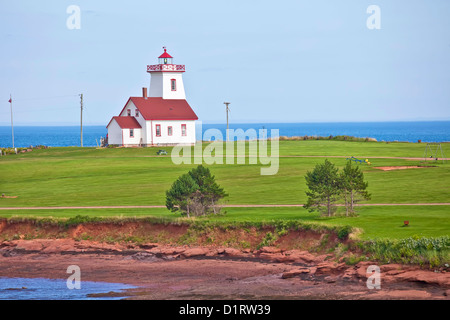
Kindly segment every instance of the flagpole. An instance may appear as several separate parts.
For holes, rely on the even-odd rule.
[[[14,141],[14,134],[13,123],[13,119],[12,102],[12,98],[10,94],[10,101],[9,99],[11,110],[11,121],[12,137],[12,145],[13,149],[15,148]]]

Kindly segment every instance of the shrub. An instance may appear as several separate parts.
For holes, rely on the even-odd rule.
[[[277,239],[277,237],[271,232],[267,232],[261,243],[257,246],[257,249],[259,249],[266,246],[270,246],[274,244],[274,243]]]
[[[72,217],[61,223],[66,227],[82,224],[89,223],[98,222],[102,220],[102,219],[98,217],[94,217],[77,215],[78,216]]]
[[[447,236],[432,238],[414,236],[409,238],[397,240],[383,239],[378,239],[365,242],[360,245],[360,248],[364,251],[370,254],[372,258],[383,262],[389,263],[393,262],[409,264],[429,265],[431,267],[437,267],[449,262],[450,246],[450,237]]]
[[[349,235],[352,231],[352,227],[350,226],[344,226],[338,229],[337,235],[340,240],[344,240],[348,238]]]
[[[171,187],[166,193],[166,207],[173,212],[180,211],[189,218],[191,214],[194,216],[199,216],[208,214],[213,212],[215,214],[220,213],[220,207],[217,205],[218,201],[227,196],[224,190],[216,183],[215,178],[211,173],[209,169],[201,165],[198,166],[198,167],[181,176],[173,183]]]

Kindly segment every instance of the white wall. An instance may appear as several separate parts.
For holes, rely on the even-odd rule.
[[[149,93],[148,97],[161,97],[164,99],[186,99],[183,81],[181,72],[152,72],[151,77]],[[176,91],[171,91],[171,79],[176,79]]]
[[[141,132],[141,136],[143,139],[143,144],[151,143],[146,141],[146,121],[140,112],[138,117],[135,117],[135,110],[137,109],[133,102],[130,100],[129,100],[125,108],[121,114],[119,115],[122,116],[127,116],[127,111],[129,108],[131,112],[131,116],[135,118],[141,126],[142,127]]]
[[[130,137],[130,129],[122,129],[118,124],[114,118],[108,126],[108,144],[115,145],[125,145],[123,146],[132,145],[138,145],[142,143],[145,144],[145,142],[141,142],[142,133],[142,129],[136,128],[134,130],[134,137]]]
[[[147,131],[147,140],[150,145],[153,133],[153,145],[162,144],[195,144],[196,140],[195,127],[195,121],[191,120],[187,121],[179,120],[167,120],[163,121],[157,120],[153,120],[151,121],[147,121],[148,130]],[[161,136],[159,137],[156,136],[156,127],[157,123],[161,125]],[[182,136],[182,132],[181,125],[186,123],[186,136]],[[172,125],[172,136],[168,136],[168,127]]]
[[[115,145],[122,145],[122,130],[114,118],[109,125],[108,128],[108,144]]]
[[[132,146],[140,145],[141,143],[141,129],[136,129],[135,127],[134,132],[134,137],[130,137],[130,130],[132,129],[122,129],[123,135],[123,142],[124,146],[134,145]]]

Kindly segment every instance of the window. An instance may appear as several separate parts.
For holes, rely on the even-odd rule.
[[[161,135],[161,125],[157,124],[156,125],[156,136],[160,137]]]
[[[127,109],[127,116],[131,116],[131,110],[129,109]]]
[[[168,129],[168,136],[172,136],[172,135],[173,130],[172,132],[172,126],[169,126]]]
[[[176,79],[171,79],[171,91],[176,91]]]
[[[134,129],[130,129],[130,138],[134,137]]]
[[[186,136],[187,135],[186,128],[186,124],[182,124],[181,126],[182,136]]]
[[[135,117],[139,117],[139,111],[137,108],[135,111]]]

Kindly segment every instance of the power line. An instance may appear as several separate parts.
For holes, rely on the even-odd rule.
[[[75,110],[79,108],[77,107],[69,107],[63,108],[57,107],[54,107],[50,108],[46,108],[42,109],[42,108],[37,109],[33,108],[25,110],[16,110],[13,112],[18,113],[24,113],[39,112],[44,111],[61,110]],[[86,110],[86,108],[82,108],[85,110]]]
[[[63,108],[59,107],[41,108],[34,108],[33,109],[32,104],[28,103],[24,104],[19,102],[19,106],[24,107],[24,106],[28,107],[27,110],[16,110],[17,113],[30,112],[50,111],[57,110],[68,110],[78,108],[76,107],[67,107]],[[73,94],[71,95],[52,96],[44,97],[35,97],[19,99],[14,99],[15,102],[20,101],[18,102],[29,101],[39,101],[51,99],[68,98],[79,97],[79,94]],[[42,105],[42,102],[38,104]]]
[[[78,94],[75,94],[71,95],[65,95],[59,96],[41,97],[36,97],[20,99],[15,99],[15,101],[29,101],[38,100],[53,99],[62,98],[73,97],[77,97],[80,95]]]

